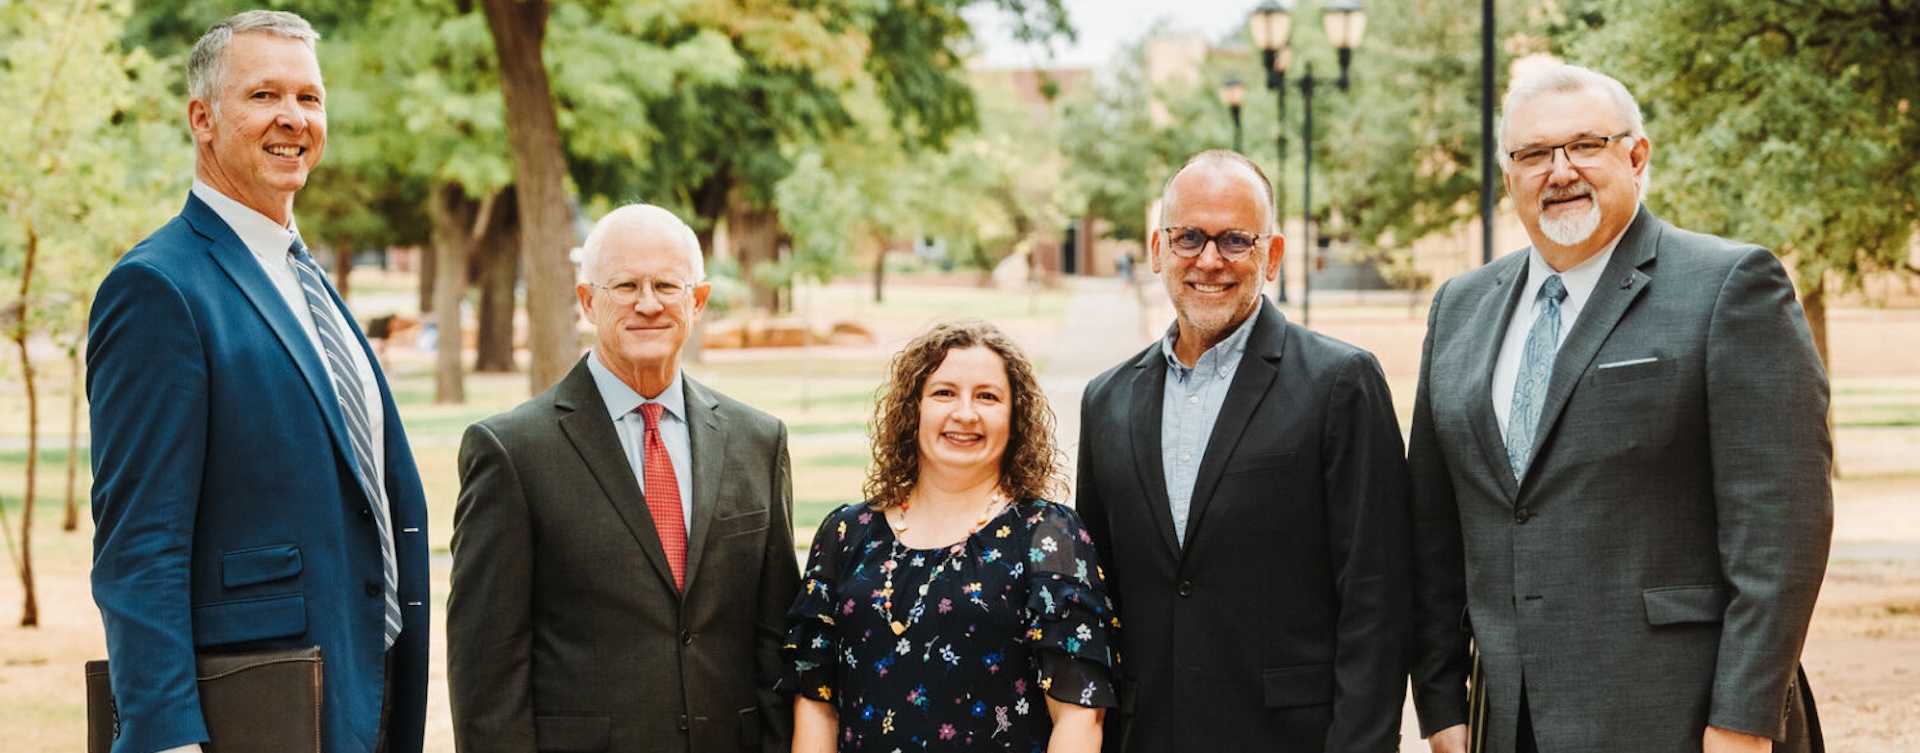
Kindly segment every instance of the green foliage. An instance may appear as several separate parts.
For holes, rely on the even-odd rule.
[[[1209,148],[1231,147],[1231,121],[1216,97],[1213,87],[1235,64],[1218,60],[1203,68],[1197,78],[1156,88],[1148,79],[1144,66],[1144,44],[1136,44],[1087,84],[1064,98],[1056,133],[1062,155],[1069,213],[1110,221],[1110,236],[1123,239],[1145,239],[1146,209],[1158,198],[1164,181],[1191,155]],[[1274,142],[1270,114],[1264,122],[1254,112],[1260,100],[1258,84],[1253,85],[1245,113],[1247,144],[1243,151],[1268,167]],[[1157,100],[1171,116],[1157,125],[1151,114]],[[1266,124],[1264,142],[1256,133],[1256,122]]]
[[[1366,37],[1353,55],[1351,91],[1342,94],[1329,88],[1332,114],[1322,132],[1329,199],[1337,203],[1350,234],[1368,244],[1390,247],[1402,246],[1430,234],[1450,230],[1478,217],[1481,186],[1481,11],[1478,3],[1426,1],[1407,3],[1395,13],[1371,13]],[[1495,10],[1502,36],[1512,40],[1531,25],[1516,3],[1503,1]],[[1504,90],[1512,50],[1506,45],[1497,48],[1495,101]]]
[[[189,173],[184,166],[192,155],[182,108],[169,96],[168,88],[177,75],[143,50],[124,50],[118,40],[129,5],[125,2],[11,3],[0,5],[0,49],[6,62],[0,69],[0,89],[12,110],[0,123],[0,140],[9,154],[0,164],[0,270],[7,285],[0,300],[15,300],[32,251],[31,289],[25,291],[23,328],[30,333],[59,333],[63,342],[80,337],[92,291],[112,263],[180,208]]]
[[[1675,4],[1649,0],[1607,0],[1574,4],[1561,40],[1571,62],[1589,65],[1621,79],[1642,103],[1654,152],[1649,206],[1681,225],[1765,245],[1795,258],[1802,290],[1817,290],[1828,271],[1851,287],[1865,271],[1904,267],[1920,221],[1920,124],[1913,110],[1920,83],[1920,3],[1913,0],[1814,0],[1788,5],[1711,0]]]

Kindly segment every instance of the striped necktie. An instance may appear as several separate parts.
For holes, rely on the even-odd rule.
[[[402,620],[397,594],[398,572],[391,518],[384,488],[377,476],[379,467],[374,460],[369,418],[363,390],[348,349],[348,342],[335,320],[335,307],[319,269],[297,235],[290,249],[290,255],[320,341],[335,395],[347,426],[358,478],[369,501],[381,546],[385,610],[383,631],[386,645],[391,648],[401,630]]]
[[[1517,378],[1506,435],[1512,471],[1517,481],[1523,478],[1532,457],[1541,410],[1557,351],[1561,319],[1560,302],[1568,295],[1561,278],[1558,274],[1547,277],[1539,293],[1543,309],[1533,322],[1523,348],[1523,360]]]

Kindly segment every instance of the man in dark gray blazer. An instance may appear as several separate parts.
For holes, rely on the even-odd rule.
[[[1501,134],[1505,183],[1534,245],[1443,284],[1433,299],[1409,449],[1417,540],[1415,701],[1436,752],[1467,748],[1469,639],[1477,645],[1486,703],[1484,720],[1470,731],[1492,752],[1708,751],[1804,750],[1813,743],[1796,668],[1829,551],[1832,513],[1827,381],[1787,274],[1767,249],[1676,229],[1642,207],[1651,151],[1636,102],[1618,81],[1583,68],[1557,65],[1515,82],[1504,103]]]
[[[594,348],[562,382],[527,403],[470,427],[462,442],[448,614],[448,671],[456,744],[463,753],[540,750],[693,753],[788,750],[791,707],[773,694],[786,609],[797,592],[786,428],[780,421],[696,383],[679,369],[679,352],[710,294],[696,238],[684,223],[659,207],[631,204],[602,218],[583,247],[577,296],[596,333]]]
[[[1083,400],[1076,505],[1098,549],[1120,617],[1121,709],[1109,715],[1104,750],[1131,753],[1251,750],[1310,753],[1395,751],[1405,694],[1409,553],[1401,434],[1381,368],[1371,354],[1288,322],[1260,293],[1261,282],[1275,279],[1284,243],[1273,231],[1271,186],[1253,163],[1233,152],[1215,151],[1193,157],[1168,183],[1150,249],[1151,269],[1162,277],[1178,316],[1164,338],[1089,383]]]

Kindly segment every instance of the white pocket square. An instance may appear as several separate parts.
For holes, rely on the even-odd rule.
[[[1596,369],[1601,370],[1631,366],[1654,362],[1660,359],[1653,357],[1644,357],[1640,358],[1613,362],[1598,365]]]

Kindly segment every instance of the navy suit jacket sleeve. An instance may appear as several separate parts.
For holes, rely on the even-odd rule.
[[[192,320],[182,292],[158,270],[138,263],[118,266],[99,289],[88,345],[96,557],[91,575],[94,597],[103,615],[121,724],[121,750],[151,751],[207,740],[193,673],[193,634],[190,607],[190,556],[208,440],[208,354],[196,328],[178,325]]]

